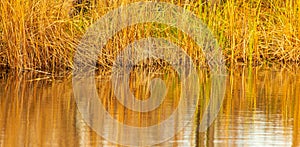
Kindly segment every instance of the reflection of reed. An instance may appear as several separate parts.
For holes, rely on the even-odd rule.
[[[29,73],[23,74],[12,74],[2,76],[6,78],[0,80],[0,95],[1,99],[0,126],[2,131],[0,139],[1,145],[8,146],[23,146],[21,145],[35,146],[115,146],[97,135],[92,129],[88,127],[82,119],[81,115],[76,108],[75,102],[72,98],[71,79],[53,79],[42,74],[38,75]],[[169,90],[165,100],[162,106],[152,112],[146,113],[139,113],[128,110],[119,104],[114,97],[111,89],[111,84],[108,77],[98,76],[102,80],[97,84],[99,97],[105,106],[108,112],[117,120],[122,123],[135,126],[147,126],[154,125],[168,118],[177,106],[179,100],[180,90],[180,83],[176,73],[172,70],[167,74],[162,74],[158,71],[150,73],[147,77],[158,77],[164,79]],[[140,81],[147,79],[141,76],[137,73],[133,72],[131,77],[133,78],[130,83],[131,89],[138,98],[148,98],[144,96],[148,91],[147,83],[150,84],[147,80],[142,83]],[[166,143],[176,146],[180,146],[187,143],[190,136],[191,127],[187,131],[180,133],[173,139]],[[106,133],[111,133],[111,128],[118,127],[103,123]],[[155,138],[158,134],[149,134],[149,137]]]
[[[295,100],[294,104],[291,105],[294,105],[294,118],[293,122],[294,120],[293,126],[294,124],[293,129],[293,146],[300,146],[300,100],[299,96],[297,95],[300,95],[299,90],[300,92],[300,88],[299,87],[300,83],[299,76],[298,77],[297,75],[298,79],[299,80],[295,79],[296,80],[298,84],[297,85],[299,86],[296,86],[294,87],[295,91],[295,95],[298,96],[298,98],[295,98]]]
[[[298,82],[296,73],[285,69],[276,69],[268,70],[261,68],[252,69],[242,68],[238,68],[230,75],[230,88],[227,90],[222,112],[217,120],[216,131],[216,135],[212,138],[223,145],[226,144],[229,146],[250,145],[284,145],[290,146],[292,142],[291,138],[297,138],[298,130],[297,132],[298,127],[295,122],[299,122],[299,118],[294,115],[299,113],[298,104],[299,106],[299,93],[296,92],[299,91],[299,80]],[[294,127],[292,120],[294,120]]]
[[[122,112],[117,114],[126,114],[122,121],[117,118],[120,122],[131,125],[136,126],[142,127],[154,125],[166,119],[170,116],[177,106],[180,96],[180,84],[178,76],[174,71],[169,71],[168,76],[159,70],[153,72],[149,71],[151,74],[142,74],[142,70],[139,71],[131,72],[131,79],[129,84],[132,92],[136,98],[145,100],[149,98],[150,94],[149,90],[149,86],[151,79],[156,78],[162,78],[166,83],[167,88],[168,86],[167,94],[162,104],[156,109],[147,113],[141,113],[130,110],[124,107],[116,100],[116,99],[112,92],[107,100],[113,100],[106,103],[110,104],[120,111],[121,108]],[[107,89],[111,89],[110,83],[108,83],[107,87],[101,87]],[[131,118],[139,118],[138,121]],[[100,86],[104,86],[103,81]],[[102,98],[107,99],[107,97],[100,97]],[[99,89],[98,91],[104,91]],[[118,116],[121,117],[123,116]]]
[[[196,130],[203,117],[203,108],[208,105],[210,93],[211,82],[206,71],[199,71],[200,85],[200,95],[198,106],[194,123],[170,140],[157,146],[186,146],[186,142],[191,142],[195,146],[231,146],[268,144],[273,145],[289,145],[300,146],[300,133],[300,101],[299,88],[300,84],[298,70],[291,71],[284,69],[280,69],[272,70],[239,68],[234,70],[230,76],[227,85],[226,97],[218,117],[207,132],[200,133]],[[72,95],[71,80],[67,78],[54,80],[50,77],[46,78],[42,74],[38,75],[29,73],[11,73],[7,74],[1,74],[0,85],[0,145],[5,146],[116,146],[115,145],[98,136],[82,119],[81,115],[77,109]],[[164,102],[159,108],[152,112],[146,113],[139,113],[131,111],[125,108],[118,103],[113,94],[109,77],[103,76],[96,77],[99,98],[106,107],[106,110],[119,122],[138,127],[153,125],[166,119],[174,110],[178,103],[180,91],[180,82],[177,74],[170,70],[168,74],[163,74],[159,71],[152,71],[144,77],[138,72],[132,72],[130,87],[137,98],[146,99],[149,94],[147,84],[149,84],[147,77],[157,77],[161,78],[165,81],[169,91]],[[118,127],[103,123],[106,133],[110,133],[112,127]],[[149,134],[149,137],[156,137],[156,134]]]
[[[130,110],[126,108],[118,101],[114,95],[111,83],[109,78],[98,76],[97,86],[99,97],[104,105],[105,105],[106,109],[114,119],[118,120],[119,123],[137,127],[144,127],[156,125],[165,120],[174,112],[178,104],[180,92],[180,84],[178,76],[174,71],[169,71],[167,75],[163,71],[158,70],[151,72],[151,68],[148,69],[150,73],[141,74],[145,70],[137,68],[134,72],[131,72],[130,81],[130,89],[133,94],[136,98],[144,100],[148,98],[150,94],[149,89],[150,80],[154,78],[160,78],[165,81],[168,88],[168,92],[162,104],[156,109],[152,111],[142,113]],[[159,140],[161,138],[157,138],[158,134],[147,134],[149,137],[149,139]],[[104,128],[119,127],[117,126],[111,126],[111,124],[103,123]],[[176,140],[183,140],[181,136],[177,136]],[[131,138],[129,133],[127,140],[138,138]],[[143,145],[141,141],[136,140],[136,142],[141,142],[140,146]],[[120,132],[118,135],[122,136],[121,133],[127,133],[125,132]],[[167,133],[168,130],[166,130],[161,133]],[[176,144],[176,141],[171,144]],[[145,135],[144,133],[140,135]],[[106,133],[110,133],[109,131]]]
[[[0,124],[1,130],[1,145],[5,146],[71,146],[77,144],[76,133],[75,129],[70,129],[70,127],[74,127],[74,101],[71,101],[71,92],[70,81],[66,80],[59,80],[51,82],[45,81],[46,80],[41,81],[27,82],[35,77],[31,73],[23,74],[19,74],[13,73],[8,75],[6,79],[1,79],[0,83],[1,83],[0,95],[1,99]]]

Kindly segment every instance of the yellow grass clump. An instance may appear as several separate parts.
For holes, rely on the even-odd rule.
[[[110,0],[98,1],[86,0],[81,4],[72,2],[72,0],[0,0],[0,67],[5,68],[32,70],[40,70],[53,72],[60,70],[67,70],[73,68],[73,58],[76,48],[79,43],[80,39],[90,25],[110,10],[136,1],[138,0],[126,0],[114,1]],[[214,34],[219,42],[228,65],[244,64],[254,66],[258,64],[272,63],[282,63],[287,64],[300,62],[300,1],[288,0],[281,1],[269,0],[248,0],[244,1],[238,0],[220,0],[208,1],[200,0],[196,1],[188,0],[183,1],[177,0],[166,0],[166,2],[181,6],[195,14],[207,24]],[[116,51],[113,49],[121,50],[126,44],[134,40],[149,36],[162,36],[166,38],[170,38],[185,49],[192,57],[196,64],[201,64],[204,57],[187,35],[175,29],[166,30],[166,26],[159,24],[142,24],[124,29],[115,36],[112,43],[106,46],[105,59],[99,59],[99,67],[112,67],[108,62],[112,62],[115,57]]]

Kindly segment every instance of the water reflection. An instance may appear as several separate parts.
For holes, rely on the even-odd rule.
[[[207,105],[207,101],[204,103],[199,103],[199,108],[197,112],[193,123],[188,126],[176,136],[165,143],[156,146],[292,146],[300,146],[300,132],[299,128],[300,122],[300,92],[299,70],[257,68],[257,69],[238,68],[233,70],[228,78],[226,93],[222,108],[218,117],[207,131],[202,133],[197,131],[197,126],[201,119],[203,111],[202,107]],[[115,144],[111,143],[100,137],[91,129],[86,125],[77,109],[73,95],[71,79],[70,75],[65,78],[53,78],[42,74],[22,73],[7,73],[1,74],[0,87],[0,146],[115,146]],[[96,78],[106,82],[97,83],[98,92],[101,100],[112,117],[123,123],[134,126],[150,126],[162,121],[168,117],[177,106],[180,92],[180,82],[175,80],[177,75],[173,73],[168,74],[148,75],[151,77],[159,77],[164,79],[172,91],[167,93],[167,96],[162,106],[152,112],[143,114],[131,111],[123,107],[113,96],[113,92],[108,89],[111,85],[108,77],[100,76]],[[140,80],[146,78],[133,74],[131,88],[136,96],[142,99],[146,99],[149,93],[141,93],[147,91],[147,86],[137,84]],[[209,96],[209,92],[210,81],[205,71],[199,71],[201,87],[200,88],[201,102],[205,100]],[[102,124],[109,135],[111,128],[116,127],[109,124]],[[155,137],[154,133],[151,137]]]

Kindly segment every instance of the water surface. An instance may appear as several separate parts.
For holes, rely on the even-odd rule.
[[[204,110],[200,104],[198,110],[192,123],[170,140],[156,146],[264,146],[300,146],[300,79],[299,69],[265,68],[265,67],[249,69],[242,67],[231,70],[227,78],[227,84],[225,96],[221,110],[217,118],[205,133],[197,131],[198,126]],[[43,74],[29,73],[1,73],[0,86],[0,146],[118,146],[101,137],[86,124],[77,108],[73,95],[72,82],[72,78],[69,74],[56,78]],[[152,78],[156,77],[161,78],[165,81],[169,91],[160,107],[153,111],[148,113],[139,113],[127,109],[118,102],[113,93],[109,76],[96,76],[99,98],[113,118],[124,124],[139,127],[151,126],[163,121],[168,118],[176,108],[178,104],[181,84],[177,74],[172,72],[168,73],[156,72],[158,73],[145,75]],[[131,79],[130,86],[135,96],[142,100],[148,98],[150,94],[147,85],[147,80],[138,72],[132,74]],[[209,74],[205,71],[199,71],[200,83],[200,94],[199,101],[201,102],[208,98],[210,94],[210,82]],[[108,134],[112,133],[110,128],[117,127],[110,124],[102,124]],[[155,134],[149,134],[149,137],[155,137]]]

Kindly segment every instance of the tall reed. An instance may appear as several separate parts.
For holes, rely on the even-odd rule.
[[[82,4],[75,7],[71,0],[58,0],[54,1],[46,0],[1,0],[0,3],[0,67],[33,70],[55,71],[73,69],[73,56],[80,39],[90,25],[106,13],[114,8],[137,1],[138,0],[104,1],[90,1],[89,5]],[[180,6],[194,13],[207,24],[214,34],[221,46],[228,65],[245,64],[252,66],[268,63],[274,64],[279,63],[289,64],[292,63],[299,63],[300,59],[300,17],[300,1],[248,0],[244,1],[238,0],[232,0],[206,1],[202,0],[194,1],[188,0],[182,1],[166,0],[166,2],[172,3]],[[114,57],[111,53],[115,53],[114,49],[122,50],[125,45],[133,40],[149,36],[161,36],[172,39],[183,47],[192,57],[194,61],[200,65],[205,59],[198,47],[193,43],[187,35],[175,29],[170,29],[167,31],[161,28],[170,28],[159,24],[148,24],[148,28],[146,24],[140,24],[135,27],[130,27],[121,31],[115,38],[114,46],[106,45],[106,56],[99,55],[99,65],[110,68],[112,66],[106,61],[113,61]],[[85,7],[82,10],[73,15],[74,8]]]

